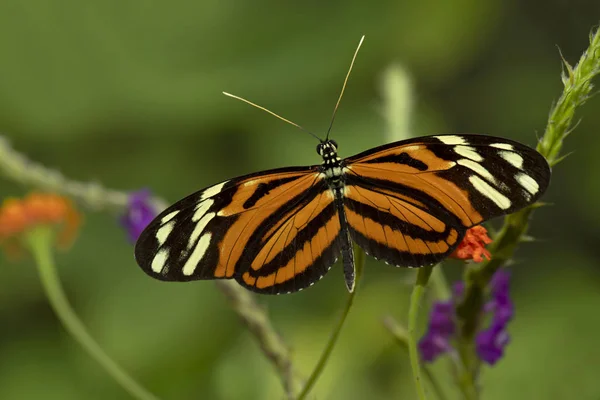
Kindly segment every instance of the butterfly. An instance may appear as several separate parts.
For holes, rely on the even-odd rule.
[[[316,150],[323,160],[320,165],[289,167],[254,173],[225,181],[193,193],[164,210],[143,231],[135,245],[135,257],[139,266],[149,275],[162,281],[179,281],[233,279],[248,289],[262,294],[276,294],[296,292],[311,286],[325,275],[341,256],[345,281],[348,291],[354,291],[355,279],[353,241],[371,256],[394,266],[417,267],[436,264],[454,251],[469,228],[495,217],[511,213],[536,202],[549,185],[551,171],[546,159],[535,150],[512,140],[482,135],[440,135],[415,138],[383,145],[344,159],[338,156],[338,144],[329,138],[329,130],[326,139],[320,140]]]

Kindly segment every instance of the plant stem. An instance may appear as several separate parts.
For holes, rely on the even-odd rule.
[[[415,385],[419,400],[426,400],[425,392],[421,375],[418,350],[417,346],[416,331],[417,320],[420,303],[422,297],[426,286],[433,269],[433,266],[425,266],[418,269],[416,282],[411,295],[408,319],[408,344],[409,356]]]
[[[445,300],[449,299],[452,295],[451,289],[449,287],[445,278],[441,264],[438,264],[436,269],[435,267],[432,272],[429,280],[429,284],[430,290],[433,294],[433,298],[439,300]]]
[[[298,396],[297,400],[304,400],[320,376],[327,362],[336,343],[347,316],[353,303],[354,298],[357,291],[359,282],[362,275],[365,259],[366,257],[364,251],[355,245],[354,245],[356,273],[355,280],[355,286],[354,291],[349,294],[346,304],[339,319],[330,336],[329,340],[314,369],[310,375],[303,389]]]
[[[140,400],[158,400],[157,397],[144,388],[129,375],[114,361],[108,356],[91,336],[70,305],[64,292],[57,273],[52,255],[53,232],[50,227],[40,226],[33,229],[26,234],[25,240],[35,259],[42,284],[47,297],[52,307],[65,328],[93,359],[98,362],[115,381],[119,384],[133,397]]]
[[[408,350],[409,335],[407,329],[396,321],[390,316],[384,317],[383,323],[395,340],[397,344],[401,346],[404,350]],[[447,398],[443,391],[441,386],[428,366],[423,364],[423,370],[425,375],[430,382],[432,388],[439,400],[446,400]]]
[[[293,367],[289,350],[282,338],[273,327],[265,310],[261,307],[257,303],[252,293],[245,289],[235,282],[226,280],[220,280],[215,282],[217,286],[227,298],[230,305],[256,339],[262,351],[271,362],[278,373],[288,399],[293,399],[302,387],[302,380]]]

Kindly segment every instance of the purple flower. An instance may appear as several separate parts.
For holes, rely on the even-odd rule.
[[[130,241],[134,243],[148,224],[156,217],[157,212],[151,202],[151,196],[150,191],[146,189],[144,189],[131,193],[128,201],[128,205],[125,211],[125,214],[121,217],[120,222],[127,231]]]
[[[481,359],[491,365],[493,365],[504,355],[504,347],[510,342],[510,338],[505,329],[505,324],[493,321],[489,328],[480,332],[476,338],[476,351]]]
[[[437,302],[434,304],[430,314],[429,328],[427,334],[423,336],[418,345],[422,356],[424,360],[430,362],[451,348],[449,341],[455,332],[454,315],[454,305],[451,300],[447,302]]]
[[[452,298],[456,300],[462,298],[462,297],[464,293],[465,285],[463,281],[458,281],[454,283],[453,288],[452,294]]]
[[[432,362],[440,355],[450,350],[451,346],[448,337],[429,331],[426,335],[422,337],[418,344],[419,350],[424,361],[428,362]]]
[[[509,343],[510,338],[506,330],[507,324],[514,316],[514,306],[509,295],[509,286],[510,274],[504,270],[500,270],[495,273],[490,283],[490,300],[484,305],[483,312],[491,316],[491,321],[489,327],[478,332],[475,339],[475,347],[480,359],[491,365],[495,364],[503,355],[505,346]],[[458,282],[453,285],[452,298],[446,302],[435,302],[432,308],[427,332],[421,339],[419,343],[419,350],[424,361],[430,362],[436,359],[440,355],[453,349],[452,345],[457,329],[456,322],[456,305],[463,296],[465,287],[464,282]]]
[[[504,270],[498,270],[490,282],[492,298],[484,307],[485,312],[494,313],[489,328],[479,332],[476,338],[476,349],[478,354],[481,359],[491,365],[495,364],[503,356],[504,347],[509,343],[510,339],[506,329],[507,324],[514,317],[514,306],[509,296],[509,283],[510,275],[508,271]]]

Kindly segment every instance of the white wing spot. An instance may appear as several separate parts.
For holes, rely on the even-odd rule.
[[[196,210],[192,218],[192,221],[195,222],[199,221],[207,212],[214,202],[213,200],[205,200],[197,204]]]
[[[227,182],[227,181],[220,183],[209,188],[205,189],[201,196],[201,200],[205,200],[206,199],[214,196],[221,192],[222,189]]]
[[[447,145],[460,145],[467,144],[467,143],[463,137],[452,135],[447,135],[445,136],[435,136],[435,138],[439,140],[443,143]]]
[[[200,235],[204,230],[209,222],[215,217],[216,213],[207,213],[198,221],[189,239],[187,249],[190,250]]]
[[[514,149],[512,145],[507,143],[495,143],[490,145],[490,147],[492,147],[500,149],[512,151]]]
[[[172,221],[168,223],[159,228],[156,233],[156,238],[159,244],[159,247],[162,247],[173,230],[175,223],[176,222]]]
[[[461,159],[457,161],[457,165],[458,164],[470,169],[486,179],[490,182],[496,184],[496,180],[492,174],[488,170],[478,163],[468,159]]]
[[[476,190],[489,199],[495,203],[500,209],[505,210],[511,207],[511,202],[509,199],[476,175],[469,176],[469,182],[473,185]]]
[[[211,235],[210,233],[205,233],[200,239],[196,245],[191,255],[186,262],[183,267],[182,271],[184,275],[189,276],[193,274],[197,266],[206,252],[210,245]]]
[[[501,158],[502,158],[510,164],[519,169],[523,169],[523,161],[524,163],[523,157],[519,154],[514,152],[506,151],[501,151],[497,154],[499,154]]]
[[[522,173],[518,173],[515,177],[518,183],[526,190],[533,195],[535,195],[539,190],[539,184],[532,178],[528,175]]]
[[[168,214],[161,219],[161,224],[165,224],[175,217],[180,211],[181,210],[176,210]]]
[[[454,152],[464,157],[474,161],[479,162],[483,161],[483,157],[482,157],[477,153],[473,147],[465,146],[455,146],[454,148]]]
[[[159,250],[152,260],[151,267],[152,271],[156,273],[160,273],[163,269],[164,268],[169,254],[168,250],[163,248],[163,249]]]

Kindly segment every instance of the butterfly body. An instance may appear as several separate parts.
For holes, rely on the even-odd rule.
[[[282,168],[238,177],[204,189],[179,201],[160,214],[143,232],[136,245],[136,260],[145,272],[157,279],[169,281],[185,281],[201,279],[234,279],[247,288],[260,293],[275,294],[299,291],[319,281],[341,255],[346,284],[349,290],[354,290],[354,265],[352,241],[372,256],[394,266],[415,267],[434,264],[451,254],[469,228],[491,218],[513,212],[536,201],[549,185],[550,169],[544,158],[533,149],[510,140],[481,135],[440,135],[410,139],[378,147],[345,159],[338,158],[336,142],[332,140],[322,141],[316,148],[322,159],[322,165]]]

